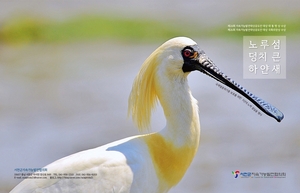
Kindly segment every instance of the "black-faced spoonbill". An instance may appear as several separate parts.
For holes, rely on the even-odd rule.
[[[193,97],[188,85],[187,77],[190,72],[197,70],[211,77],[233,89],[245,97],[265,113],[280,122],[283,118],[283,114],[276,108],[252,94],[221,72],[218,68],[206,55],[193,40],[185,37],[177,37],[166,42],[156,49],[145,61],[135,79],[129,99],[129,113],[140,130],[148,127],[150,123],[151,112],[158,100],[162,106],[166,120],[166,125],[160,132],[130,137],[102,146],[77,153],[58,160],[46,166],[47,172],[42,173],[79,174],[93,174],[92,179],[84,179],[68,176],[59,178],[37,179],[29,178],[23,181],[13,189],[10,193],[31,193],[35,192],[52,193],[61,192],[80,193],[110,193],[121,192],[144,193],[158,193],[167,192],[181,180],[189,166],[198,148],[200,136],[200,126],[197,102]]]

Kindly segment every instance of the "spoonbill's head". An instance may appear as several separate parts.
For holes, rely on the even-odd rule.
[[[185,79],[190,72],[195,71],[199,71],[211,77],[234,90],[242,95],[250,101],[266,114],[274,118],[279,122],[283,119],[284,115],[275,107],[254,95],[223,73],[208,57],[203,50],[201,50],[197,43],[191,39],[186,37],[177,37],[167,41],[159,47],[147,58],[135,80],[129,100],[129,110],[136,118],[137,125],[143,127],[149,125],[149,118],[147,121],[140,119],[140,125],[138,116],[144,117],[150,117],[151,110],[155,104],[157,97],[157,86],[156,79],[163,77],[166,81],[164,82],[170,81],[173,79]]]

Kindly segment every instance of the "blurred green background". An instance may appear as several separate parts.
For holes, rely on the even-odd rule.
[[[285,119],[279,123],[265,115],[259,116],[239,100],[216,86],[216,82],[204,75],[196,72],[189,75],[189,82],[194,96],[199,102],[201,126],[201,138],[200,147],[194,161],[181,182],[171,192],[279,192],[296,192],[300,189],[299,162],[300,158],[299,103],[300,90],[298,85],[299,79],[300,9],[298,0],[280,1],[214,1],[139,1],[135,0],[116,2],[85,0],[87,1],[32,0],[34,1],[0,1],[0,156],[0,192],[7,192],[20,182],[13,178],[15,168],[39,168],[67,155],[98,146],[138,133],[131,120],[127,118],[127,101],[133,80],[143,62],[160,44],[175,36],[187,36],[195,40],[199,45],[219,67],[225,73],[254,93],[280,109],[285,115]],[[287,36],[287,79],[277,80],[243,79],[242,73],[243,61],[243,36]],[[229,32],[227,26],[234,24],[263,24],[286,25],[286,32]],[[236,170],[251,172],[287,172],[286,179],[235,179],[231,173]],[[162,110],[158,107],[153,116],[152,125],[153,131],[157,131],[164,127],[165,122]]]
[[[288,35],[290,36],[299,34],[300,24],[300,13],[294,13],[290,15],[267,11],[256,11],[255,14],[245,14],[226,22],[211,26],[207,26],[207,22],[197,22],[197,25],[193,25],[193,20],[198,18],[187,19],[187,21],[175,20],[160,20],[149,17],[143,18],[125,18],[117,14],[102,14],[97,13],[89,14],[80,14],[61,20],[55,19],[51,19],[45,16],[35,16],[31,13],[23,14],[19,14],[9,17],[2,21],[0,33],[0,42],[6,44],[44,43],[67,43],[79,41],[96,40],[114,40],[139,43],[144,43],[164,40],[174,36],[183,35],[191,37],[197,37],[201,36],[211,38],[216,37],[221,38],[246,36],[261,35]],[[287,30],[283,32],[274,32],[270,31],[264,32],[240,32],[228,33],[227,25],[232,24],[256,24],[287,25]]]

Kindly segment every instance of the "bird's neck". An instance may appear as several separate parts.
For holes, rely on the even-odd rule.
[[[199,118],[197,101],[193,97],[190,91],[186,77],[177,77],[170,81],[163,81],[168,83],[160,87],[158,97],[161,104],[163,108],[166,119],[166,127],[159,133],[167,140],[173,142],[175,146],[179,147],[186,146],[190,147],[196,151],[198,147],[199,143],[200,135],[200,123]]]
[[[160,86],[158,93],[158,97],[163,108],[166,119],[166,127],[158,133],[154,133],[147,136],[145,139],[158,176],[160,180],[159,183],[159,188],[160,192],[164,192],[176,184],[181,180],[194,157],[198,148],[200,135],[200,127],[197,102],[192,96],[189,89],[186,78],[172,81],[163,81],[168,83]]]

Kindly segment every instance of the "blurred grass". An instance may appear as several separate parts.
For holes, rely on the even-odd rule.
[[[51,20],[43,17],[25,16],[20,16],[9,18],[0,24],[0,43],[9,44],[20,44],[36,42],[49,43],[54,43],[69,42],[91,40],[115,40],[135,42],[145,42],[168,39],[175,36],[208,37],[229,37],[234,38],[246,35],[275,35],[298,34],[300,31],[300,16],[284,19],[283,15],[267,14],[255,14],[255,16],[245,16],[229,23],[211,28],[206,27],[203,25],[194,25],[191,23],[180,23],[163,21],[159,21],[148,19],[135,19],[103,16],[99,15],[82,15],[61,21]],[[229,32],[227,25],[229,24],[282,24],[286,25],[286,32]]]
[[[133,19],[115,18],[100,16],[79,16],[63,21],[55,21],[44,18],[27,17],[17,17],[9,19],[3,23],[0,29],[0,42],[7,43],[17,43],[40,42],[71,42],[80,40],[103,39],[113,39],[129,41],[150,40],[174,36],[180,33],[180,29],[177,29],[173,26],[161,22],[143,19]]]

